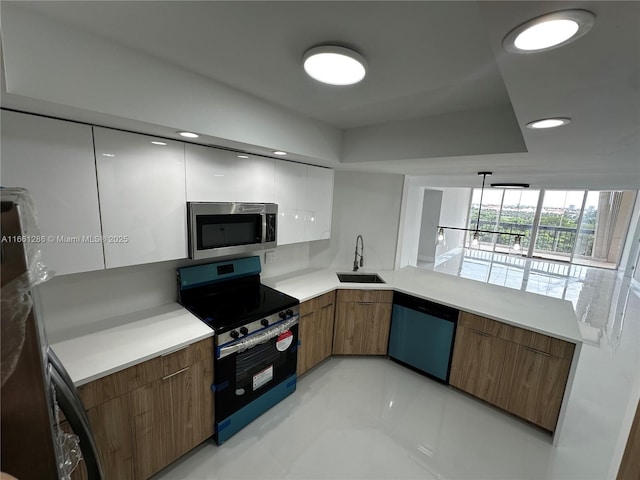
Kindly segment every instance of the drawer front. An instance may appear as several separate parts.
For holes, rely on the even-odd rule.
[[[213,338],[207,338],[176,351],[149,360],[91,382],[78,388],[79,394],[86,410],[124,394],[134,389],[147,384],[155,380],[173,373],[201,360],[207,360],[212,362],[213,348]]]
[[[573,343],[550,337],[539,333],[531,332],[530,338],[527,346],[537,351],[543,352],[555,357],[565,358],[569,359],[573,357],[575,346]]]
[[[321,309],[335,303],[336,299],[336,294],[335,290],[330,292],[322,295],[318,297],[316,297],[317,303],[317,307]]]
[[[199,361],[212,357],[213,347],[213,339],[209,338],[186,346],[174,351],[162,355],[163,367],[163,376],[171,375],[190,366]]]
[[[349,302],[364,303],[368,302],[373,303],[392,303],[393,297],[393,290],[338,290],[337,295],[337,302]]]
[[[152,359],[133,366],[99,379],[82,386],[77,389],[84,406],[87,410],[105,402],[118,397],[134,389],[151,382],[163,376],[163,372],[161,356]]]
[[[470,313],[461,311],[459,317],[459,324],[468,328],[516,343],[525,345],[529,344],[532,333],[531,331]]]

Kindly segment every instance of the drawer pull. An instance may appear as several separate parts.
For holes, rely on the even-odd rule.
[[[533,353],[538,354],[549,357],[551,357],[551,354],[529,347],[523,347],[527,350]]]
[[[476,334],[487,337],[491,337],[493,335],[487,334],[489,333],[484,332],[474,329],[470,329],[470,331]]]
[[[307,313],[303,315],[302,314],[300,318],[305,318],[310,316],[314,314],[316,312],[311,312]]]
[[[321,309],[324,309],[329,308],[333,306],[333,303],[329,304],[328,304],[321,307]]]
[[[175,372],[164,377],[162,377],[162,380],[165,380],[177,375],[186,371],[189,370],[190,366],[189,366]]]
[[[358,305],[371,305],[375,303],[376,302],[357,302]]]
[[[189,348],[190,345],[185,345],[187,346],[180,347],[167,352],[161,355],[163,357],[165,357],[186,349]]]

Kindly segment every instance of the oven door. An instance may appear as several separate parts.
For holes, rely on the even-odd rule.
[[[264,330],[217,348],[215,366],[215,411],[216,423],[222,422],[230,416],[272,389],[295,378],[297,365],[298,331],[298,315]]]

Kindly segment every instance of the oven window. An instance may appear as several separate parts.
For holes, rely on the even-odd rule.
[[[197,217],[197,245],[199,250],[206,249],[249,244],[260,243],[262,230],[262,215],[258,214],[233,214],[231,215],[201,215]]]

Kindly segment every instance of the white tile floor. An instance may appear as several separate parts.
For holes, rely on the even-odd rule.
[[[628,429],[630,404],[635,407],[639,379],[640,351],[640,299],[612,274],[613,289],[593,290],[589,294],[602,305],[609,305],[607,319],[600,318],[604,341],[584,345],[559,444],[554,448],[548,435],[512,417],[441,384],[428,379],[385,358],[331,358],[300,379],[297,392],[266,413],[220,447],[208,441],[157,475],[156,479],[375,479],[417,478],[422,479],[606,479],[615,477],[621,449],[624,445],[620,429]]]

